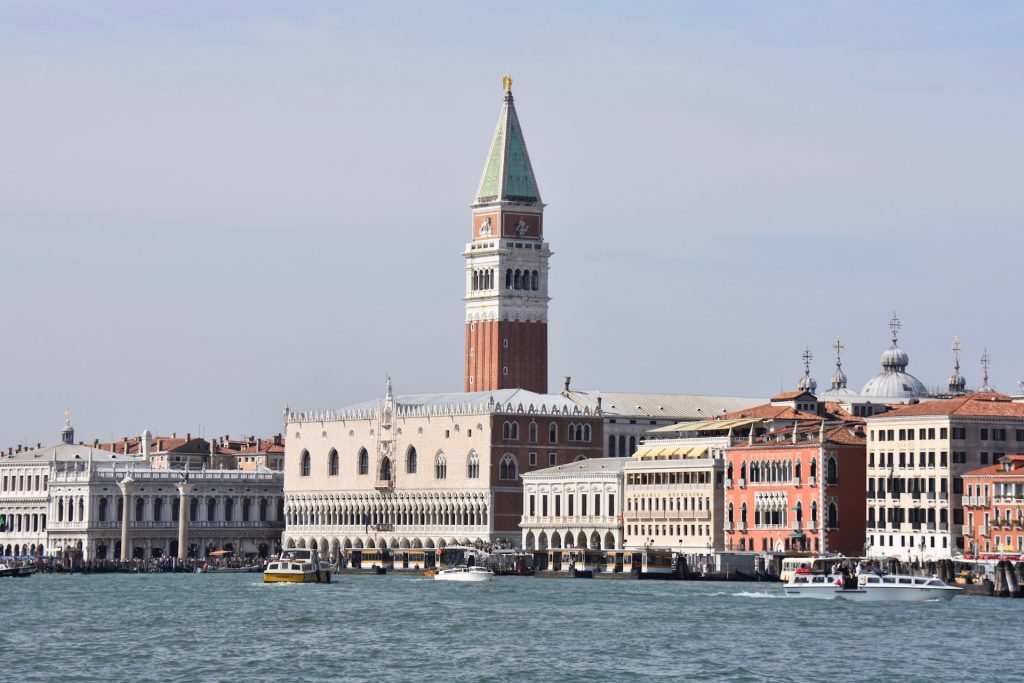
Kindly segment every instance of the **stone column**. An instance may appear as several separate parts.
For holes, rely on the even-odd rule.
[[[194,485],[185,481],[176,485],[179,492],[179,515],[178,538],[178,549],[177,558],[179,562],[185,562],[187,558],[188,528],[189,512],[190,514],[188,495]]]
[[[122,518],[121,541],[121,561],[126,563],[131,557],[128,543],[129,541],[130,501],[130,487],[134,480],[130,476],[126,476],[119,484],[123,497]]]

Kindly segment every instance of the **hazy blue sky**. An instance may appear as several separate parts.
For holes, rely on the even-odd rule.
[[[389,372],[399,393],[462,389],[464,246],[470,235],[469,208],[501,103],[500,75],[508,71],[547,212],[546,231],[552,247],[550,351],[551,388],[567,373],[581,389],[766,395],[795,385],[805,344],[815,352],[814,375],[825,386],[833,369],[829,345],[836,330],[846,338],[845,368],[856,390],[877,370],[891,309],[899,309],[911,371],[932,387],[950,375],[952,337],[961,335],[967,381],[979,383],[982,347],[990,349],[993,384],[1009,392],[1024,375],[1019,349],[1024,323],[1020,301],[1024,160],[1024,6],[1015,2],[787,3],[515,3],[515,10],[482,3],[96,3],[0,2],[0,313],[5,324],[0,382],[0,445],[55,440],[67,407],[83,440],[141,432],[268,433],[280,430],[281,408],[335,408],[378,396]]]

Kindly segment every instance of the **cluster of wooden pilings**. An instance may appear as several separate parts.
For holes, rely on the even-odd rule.
[[[1011,560],[1001,560],[995,564],[994,575],[994,587],[993,596],[998,597],[1012,597],[1019,598],[1024,597],[1024,562],[1017,562],[1016,566]]]

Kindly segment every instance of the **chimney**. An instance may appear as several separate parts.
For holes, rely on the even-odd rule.
[[[597,396],[596,401],[596,410],[599,414],[600,413],[602,409],[602,398],[601,396]]]
[[[568,396],[570,390],[571,376],[565,376],[564,381],[562,393],[563,396]]]
[[[799,422],[795,419],[793,425],[792,439],[792,443],[795,444],[798,442],[798,434]]]
[[[273,442],[275,446],[280,446],[281,444],[282,435],[279,433],[274,436]],[[600,407],[600,397],[598,400],[598,404]]]
[[[191,441],[191,433],[187,433],[186,436],[186,442]]]

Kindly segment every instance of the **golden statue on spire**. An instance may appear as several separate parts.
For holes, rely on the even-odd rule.
[[[507,94],[511,94],[512,82],[512,77],[506,73],[503,77],[503,86],[504,90]]]

